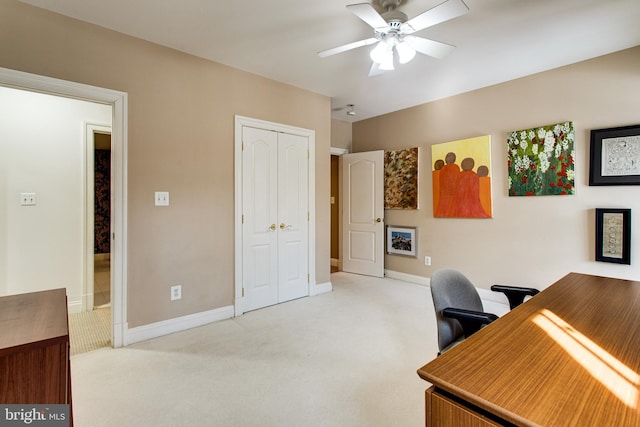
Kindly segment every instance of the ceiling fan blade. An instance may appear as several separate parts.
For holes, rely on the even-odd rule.
[[[403,26],[403,31],[408,34],[414,32],[430,27],[437,24],[460,16],[468,12],[469,10],[463,0],[449,0],[407,21]]]
[[[415,36],[411,36],[410,35],[411,39],[408,43],[417,51],[423,54],[434,57],[440,59],[444,57],[450,53],[455,49],[455,46]]]
[[[319,52],[318,51],[318,55],[322,58],[340,53],[357,48],[373,44],[379,41],[375,38],[371,38],[351,43],[341,46]]]
[[[361,4],[346,5],[347,9],[349,10],[373,28],[375,29],[380,28],[386,28],[388,25],[384,19],[373,7],[370,3],[359,3]]]
[[[385,72],[386,71],[382,70],[378,67],[381,65],[373,61],[372,67],[371,65],[370,71],[368,75],[369,77],[377,75],[379,75]]]

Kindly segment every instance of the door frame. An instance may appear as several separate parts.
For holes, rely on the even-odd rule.
[[[336,261],[338,269],[341,269],[343,253],[342,244],[343,235],[342,222],[342,190],[341,186],[342,180],[342,176],[341,163],[339,163],[338,170],[338,198],[340,202],[339,207],[337,224],[338,230],[338,258]],[[330,156],[337,156],[339,159],[342,155],[349,154],[349,149],[330,146]],[[334,260],[330,258],[331,265],[333,266]]]
[[[128,97],[127,93],[19,71],[4,68],[0,67],[0,84],[7,87],[103,104],[112,105],[112,222],[112,259],[111,272],[112,282],[111,295],[112,307],[111,311],[112,321],[111,341],[113,347],[121,347],[126,344],[127,322],[127,264],[127,173]],[[86,225],[82,231],[86,233]]]
[[[236,317],[244,314],[243,280],[242,267],[243,269],[242,208],[242,172],[243,168],[242,141],[242,127],[247,126],[279,132],[299,135],[307,137],[309,142],[308,185],[309,208],[308,241],[309,296],[317,295],[316,280],[316,265],[315,248],[316,244],[315,233],[316,228],[315,201],[315,131],[313,130],[236,115],[235,120],[234,155],[234,168],[235,226],[235,278],[234,313]]]

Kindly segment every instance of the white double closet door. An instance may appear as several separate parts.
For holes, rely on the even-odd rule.
[[[244,311],[249,311],[309,295],[309,142],[308,137],[247,126],[242,126],[242,202],[243,222],[242,226],[243,242],[242,278]]]

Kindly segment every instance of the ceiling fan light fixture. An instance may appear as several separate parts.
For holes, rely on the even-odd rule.
[[[381,64],[385,59],[388,55],[389,48],[387,44],[383,39],[374,47],[370,53],[370,58],[375,62]]]
[[[401,64],[405,64],[409,62],[414,58],[416,54],[416,50],[405,40],[396,45],[396,50],[398,54],[399,62]]]
[[[356,112],[354,110],[354,104],[348,104],[347,107],[348,109],[346,113],[349,116],[355,116],[356,114]]]
[[[394,47],[398,57],[398,64],[405,64],[409,62],[419,53],[440,59],[447,55],[455,46],[416,36],[410,36],[414,33],[465,14],[470,10],[462,0],[446,0],[442,3],[410,19],[398,7],[406,0],[376,0],[385,12],[381,13],[375,8],[371,2],[352,4],[346,6],[351,12],[371,27],[374,31],[374,37],[369,38],[334,48],[318,52],[319,57],[325,57],[361,47],[376,44],[370,52],[370,56],[373,63],[370,69],[369,76],[379,75],[383,71],[394,69]]]
[[[383,60],[380,64],[379,69],[382,70],[387,71],[394,70],[394,61],[393,50],[389,49]]]

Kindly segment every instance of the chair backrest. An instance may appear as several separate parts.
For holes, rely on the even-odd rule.
[[[438,346],[441,351],[455,341],[464,336],[462,328],[459,322],[455,319],[445,318],[442,314],[442,310],[449,307],[477,311],[483,311],[482,302],[477,291],[473,285],[463,274],[458,271],[450,269],[436,270],[432,275],[430,283],[431,292],[435,310],[438,330]]]

